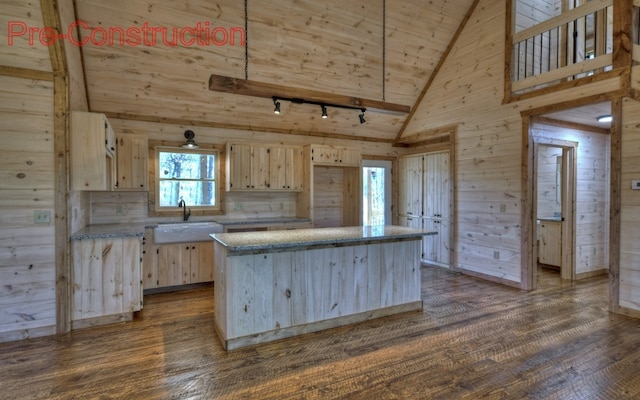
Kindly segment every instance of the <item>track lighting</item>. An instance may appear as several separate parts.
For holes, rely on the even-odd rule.
[[[288,101],[295,104],[305,104],[320,105],[322,113],[322,118],[324,119],[328,118],[328,114],[327,107],[341,108],[344,109],[360,110],[359,119],[361,124],[366,122],[364,115],[367,109],[359,106],[353,106],[338,104],[334,104],[302,99],[303,98],[291,98],[276,96],[272,96],[272,100],[274,105],[274,114],[281,114],[280,101]]]
[[[274,113],[276,114],[280,114],[280,103],[276,97],[273,97],[274,109]]]
[[[185,143],[181,146],[184,148],[191,149],[198,149],[199,145],[194,141],[195,133],[191,130],[187,130],[184,132],[184,136],[186,139]]]

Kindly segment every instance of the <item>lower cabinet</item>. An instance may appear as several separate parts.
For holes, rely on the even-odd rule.
[[[152,233],[148,231],[145,237],[143,256],[143,283],[144,289],[150,289],[213,281],[213,242],[182,243],[170,244],[154,244]]]
[[[159,245],[158,270],[158,287],[174,286],[187,284],[213,281],[213,244],[209,242],[201,242],[197,243],[187,243]]]
[[[119,238],[102,238],[73,240],[72,245],[73,272],[72,283],[72,327],[77,328],[130,319],[132,312],[142,309],[141,258],[142,241],[140,237],[121,237]]]
[[[555,266],[562,266],[562,223],[558,221],[541,220],[539,227],[540,233],[538,261],[543,264]]]

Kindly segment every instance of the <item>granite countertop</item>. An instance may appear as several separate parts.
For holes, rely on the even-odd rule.
[[[257,232],[248,232],[213,234],[209,235],[215,240],[224,246],[229,253],[237,253],[280,251],[299,247],[316,247],[358,244],[366,244],[376,242],[392,241],[402,239],[417,239],[427,235],[436,235],[436,231],[425,231],[399,226],[391,226],[362,226],[335,228],[326,228]]]
[[[69,237],[72,240],[93,239],[100,238],[133,237],[140,237],[144,236],[145,230],[145,224],[98,224],[96,225],[90,225],[76,232]]]
[[[298,223],[311,222],[311,219],[307,218],[293,217],[282,217],[260,218],[245,218],[231,217],[221,216],[212,218],[212,221],[218,223],[222,225],[242,225],[266,224],[287,223]]]

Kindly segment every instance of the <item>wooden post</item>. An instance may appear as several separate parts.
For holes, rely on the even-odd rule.
[[[54,78],[54,128],[55,210],[56,293],[56,327],[57,333],[65,333],[71,330],[71,266],[69,257],[70,251],[70,243],[69,238],[70,224],[68,207],[68,173],[69,91],[68,67],[62,39],[56,40],[49,49]],[[62,25],[56,0],[41,0],[40,4],[43,16],[44,25],[53,27],[58,33],[62,33]]]
[[[609,311],[617,313],[619,309],[619,294],[620,284],[619,280],[620,262],[620,239],[621,221],[620,217],[622,188],[621,183],[621,173],[622,151],[621,147],[622,137],[622,131],[623,105],[621,97],[611,101],[611,108],[613,119],[613,124],[611,130],[611,169],[610,208],[610,223],[609,256],[610,260],[609,271],[610,290],[609,291]]]

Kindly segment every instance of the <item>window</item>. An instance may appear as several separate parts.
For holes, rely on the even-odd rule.
[[[219,209],[219,203],[217,186],[218,168],[218,152],[214,150],[186,150],[179,148],[170,148],[156,147],[156,169],[157,173],[156,186],[156,209],[160,210],[177,207],[180,200],[184,200],[188,207],[198,209]]]

